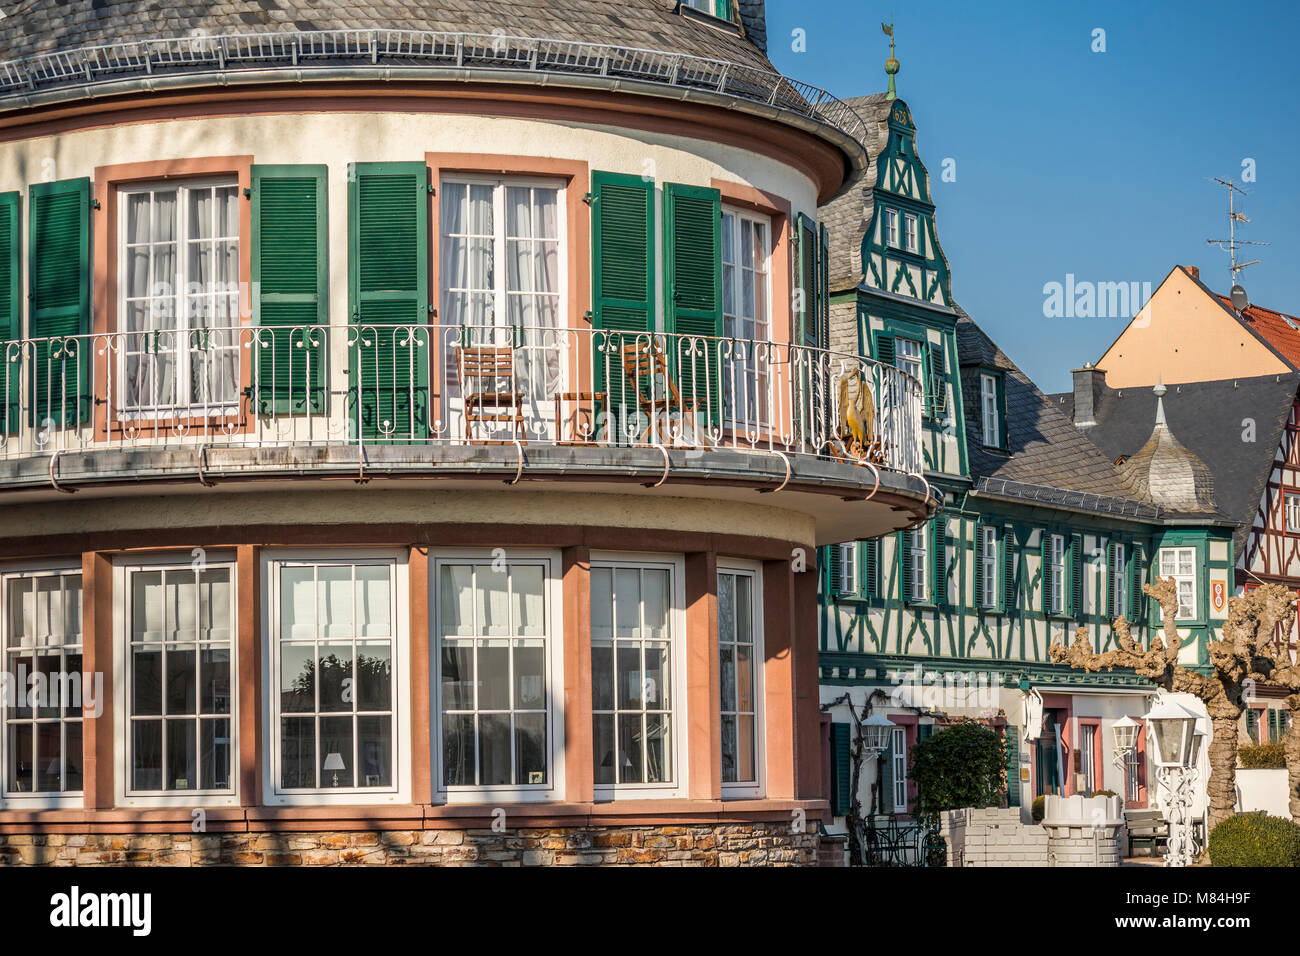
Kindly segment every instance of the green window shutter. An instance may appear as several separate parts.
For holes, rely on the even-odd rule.
[[[926,402],[927,414],[934,418],[941,418],[946,412],[947,404],[946,353],[943,345],[931,343],[928,348],[929,356],[928,374],[929,378],[926,389]]]
[[[1042,613],[1046,615],[1050,613],[1052,604],[1052,579],[1050,562],[1051,550],[1051,534],[1044,528],[1040,538],[1040,573],[1041,583],[1040,592]]]
[[[424,162],[356,163],[349,165],[349,315],[354,327],[349,364],[353,426],[364,440],[396,442],[426,438],[429,424],[429,366],[431,351],[428,284],[428,170]]]
[[[654,330],[654,268],[653,245],[654,230],[653,183],[636,176],[596,171],[592,174],[593,238],[593,326],[599,329],[645,332]]]
[[[829,231],[823,222],[818,226],[820,235],[818,263],[818,347],[829,349],[830,299],[829,266],[830,252]]]
[[[327,167],[323,165],[276,166],[255,164],[251,169],[253,322],[256,326],[255,401],[258,414],[323,413],[327,387],[326,332],[303,327],[328,326],[328,277]]]
[[[947,604],[947,545],[946,522],[941,515],[932,520],[931,525],[930,567],[933,581],[933,588],[932,602],[937,605]]]
[[[1008,807],[1017,807],[1021,806],[1020,797],[1019,748],[1018,727],[1009,725],[1005,729],[1005,738],[1007,758],[1007,773]]]
[[[815,222],[801,212],[797,218],[795,233],[796,243],[795,255],[797,302],[799,307],[796,311],[796,343],[812,346],[818,345],[820,334],[818,319],[819,302],[817,277],[819,268],[818,257],[819,247]]]
[[[22,337],[21,264],[21,195],[17,192],[0,193],[0,403],[0,434],[13,433],[19,426],[20,347],[16,344]]]
[[[67,337],[90,335],[90,179],[84,178],[35,184],[29,189],[29,337],[50,340],[35,344],[31,377],[33,425],[49,420],[61,425],[89,420],[92,404],[91,341]]]
[[[1070,554],[1069,559],[1071,579],[1070,604],[1069,613],[1076,618],[1082,619],[1084,615],[1083,588],[1083,570],[1085,559],[1082,536],[1078,534],[1073,534],[1070,539]]]
[[[874,346],[873,350],[876,361],[887,366],[894,367],[896,363],[896,347],[894,337],[881,331],[874,334]]]
[[[983,608],[985,604],[983,573],[984,541],[983,543],[985,525],[976,521],[974,529],[973,574],[973,597],[976,608]]]
[[[918,727],[918,743],[923,742],[929,739],[933,736],[935,729],[934,724],[920,724]]]
[[[1011,525],[1006,525],[998,537],[1002,560],[1002,605],[1004,612],[1010,613],[1016,609],[1017,595],[1016,578],[1017,558],[1014,535]]]
[[[1269,741],[1275,743],[1280,741],[1282,733],[1278,726],[1280,722],[1278,719],[1281,712],[1276,709],[1269,709],[1268,714],[1268,725]]]
[[[910,601],[912,596],[911,553],[911,532],[906,529],[897,533],[897,565],[899,573],[900,591],[900,599],[905,602]]]
[[[880,544],[879,539],[871,539],[862,545],[863,585],[864,596],[874,598],[880,596],[879,572],[879,556]]]
[[[828,594],[837,596],[840,592],[840,582],[842,567],[839,545],[831,545],[825,548],[826,570],[826,589]]]
[[[721,423],[721,399],[720,338],[723,333],[721,266],[721,196],[717,189],[669,183],[664,185],[665,303],[665,331],[685,336],[705,336],[701,339],[670,339],[670,364],[676,376],[683,402],[694,407],[712,426]]]
[[[1111,541],[1106,546],[1106,581],[1105,614],[1107,620],[1113,620],[1116,615],[1116,588],[1117,580],[1115,562],[1117,542]]]
[[[1146,616],[1147,598],[1142,589],[1145,580],[1146,548],[1144,544],[1139,542],[1133,545],[1130,566],[1131,581],[1130,590],[1130,604],[1133,622],[1145,622]]]
[[[1258,713],[1256,709],[1252,707],[1246,707],[1246,723],[1247,735],[1253,743],[1259,743],[1258,718]]]
[[[835,815],[843,815],[849,813],[851,802],[851,729],[848,723],[831,723],[831,732],[833,788],[832,797],[833,805],[832,810]]]

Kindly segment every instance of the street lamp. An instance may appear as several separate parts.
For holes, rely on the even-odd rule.
[[[864,749],[868,757],[875,758],[890,747],[890,733],[896,725],[882,714],[874,713],[860,723]]]
[[[1148,725],[1153,759],[1157,767],[1158,778],[1168,791],[1166,806],[1169,818],[1169,834],[1165,865],[1175,867],[1191,865],[1196,856],[1190,810],[1194,802],[1194,785],[1197,774],[1195,763],[1197,740],[1196,730],[1197,716],[1186,708],[1168,699],[1156,704],[1144,717]]]
[[[1138,722],[1129,716],[1125,715],[1112,724],[1113,744],[1115,752],[1123,759],[1127,758],[1136,748],[1138,730],[1142,727]]]

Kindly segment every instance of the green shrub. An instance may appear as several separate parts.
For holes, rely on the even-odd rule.
[[[1115,791],[1107,789],[1094,791],[1091,796],[1107,797],[1108,798],[1117,796]]]
[[[1257,812],[1237,815],[1220,822],[1211,832],[1208,847],[1213,867],[1300,867],[1300,825],[1290,820]]]
[[[1245,769],[1284,769],[1286,765],[1284,747],[1282,743],[1245,744],[1238,747],[1238,756],[1241,767]]]
[[[1034,823],[1041,823],[1045,814],[1045,796],[1039,796],[1034,798],[1031,808],[1032,819]]]
[[[999,805],[1005,788],[1006,750],[1002,735],[986,726],[972,721],[961,721],[945,727],[927,739],[918,742],[911,750],[911,774],[917,785],[916,814],[927,826],[937,826],[938,814],[943,811],[972,807],[983,808]]]

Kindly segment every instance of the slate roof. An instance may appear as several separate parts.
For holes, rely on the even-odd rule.
[[[847,98],[843,101],[856,111],[866,125],[867,135],[865,143],[871,163],[860,181],[833,201],[820,207],[819,218],[829,229],[830,247],[829,277],[831,292],[856,288],[863,278],[863,264],[861,256],[861,242],[869,227],[874,209],[873,192],[878,175],[877,158],[888,142],[888,118],[892,103],[883,92],[867,96]]]
[[[1237,554],[1241,553],[1271,470],[1272,462],[1300,383],[1300,373],[1238,380],[1169,385],[1163,400],[1165,413],[1171,432],[1211,469],[1216,507],[1236,528],[1234,539]],[[1150,438],[1156,415],[1156,397],[1150,388],[1113,389],[1102,385],[1094,401],[1097,424],[1086,429],[1086,436],[1112,460],[1137,453]],[[1062,415],[1073,417],[1073,393],[1050,396]],[[1254,442],[1243,441],[1244,419],[1252,419],[1255,425]]]
[[[1079,430],[1065,413],[1046,397],[967,314],[958,307],[956,330],[971,477],[978,487],[982,479],[1003,480],[1110,498],[1136,500],[1135,492],[1121,478],[1111,460]],[[980,410],[980,366],[1004,371],[1008,452],[985,448]]]
[[[310,0],[50,0],[6,0],[2,7],[7,16],[0,23],[0,61],[109,42],[188,35],[198,29],[210,34],[377,28],[478,33],[553,39],[568,39],[654,49],[730,61],[768,70],[773,69],[762,50],[765,45],[761,0],[742,0],[741,15],[752,40],[723,24],[711,24],[706,17],[677,12],[677,0]]]

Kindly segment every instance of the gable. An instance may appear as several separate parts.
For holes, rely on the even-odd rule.
[[[1106,372],[1106,386],[1116,389],[1151,386],[1159,379],[1167,385],[1286,374],[1292,371],[1264,342],[1238,321],[1229,309],[1181,266],[1174,269],[1095,365]]]

